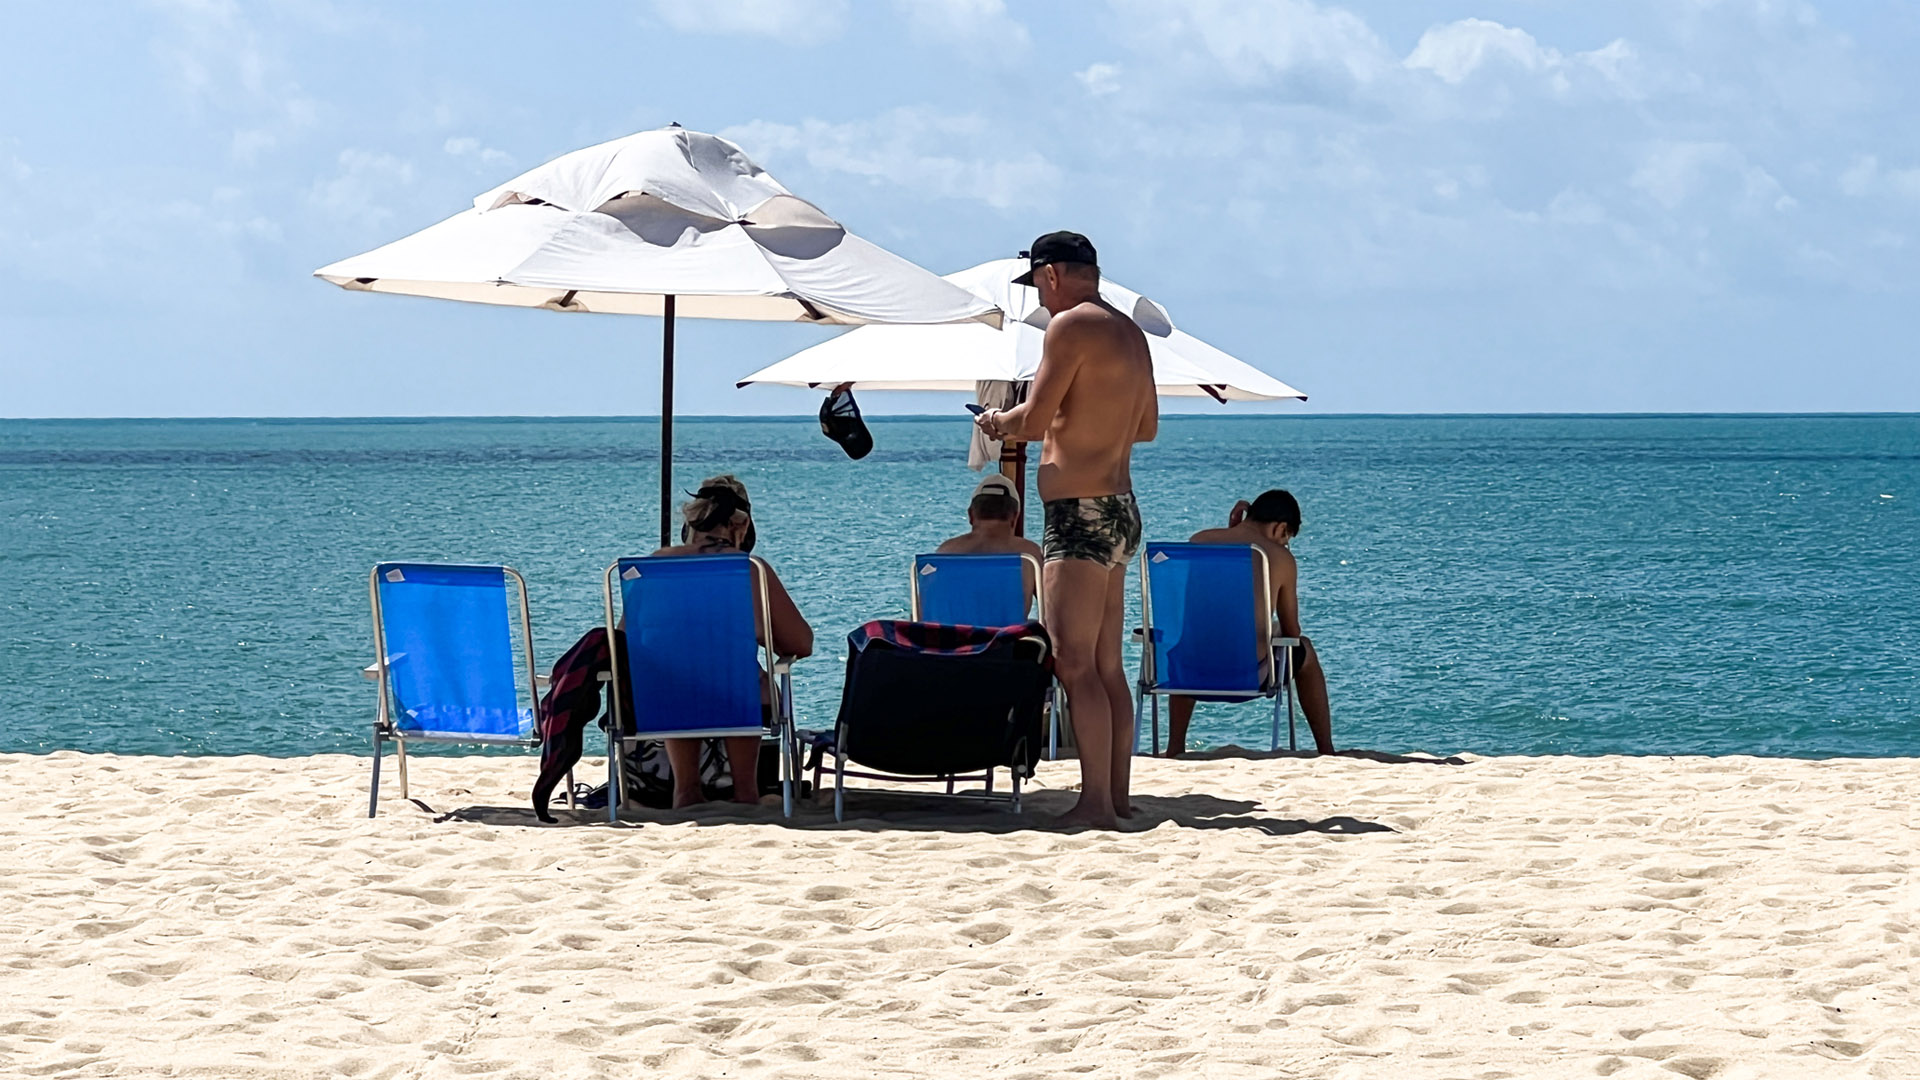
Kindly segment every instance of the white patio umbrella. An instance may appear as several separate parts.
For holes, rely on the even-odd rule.
[[[1036,290],[1010,283],[1027,268],[1026,260],[1002,258],[945,277],[1006,312],[1010,319],[998,328],[985,325],[863,327],[807,349],[741,379],[737,385],[769,384],[815,387],[853,383],[855,389],[976,391],[981,382],[1029,382],[1038,368],[1048,313],[1039,304]],[[1161,396],[1211,397],[1222,402],[1307,398],[1301,391],[1175,327],[1166,310],[1150,299],[1104,278],[1099,289],[1104,300],[1130,315],[1146,334]]]
[[[948,390],[974,393],[982,404],[1005,407],[1016,402],[1038,369],[1049,313],[1039,305],[1037,291],[1011,282],[1028,268],[1025,259],[1000,259],[945,276],[1007,313],[1010,319],[998,327],[979,325],[861,327],[742,378],[736,385],[768,384],[817,387],[851,383],[856,390]],[[1147,335],[1157,389],[1162,396],[1211,397],[1219,402],[1306,399],[1305,393],[1175,327],[1165,309],[1148,298],[1103,277],[1099,292],[1108,303],[1129,314]],[[997,446],[975,431],[969,457],[975,469],[997,458],[1024,496],[1026,445]]]
[[[476,197],[472,208],[401,240],[316,270],[315,275],[344,288],[560,311],[663,316],[661,543],[669,542],[675,325],[676,316],[849,325],[871,323],[929,324],[975,322],[998,327],[1001,313],[992,303],[848,232],[817,207],[795,196],[727,140],[672,125],[568,153]]]

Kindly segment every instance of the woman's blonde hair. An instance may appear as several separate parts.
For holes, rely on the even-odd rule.
[[[681,512],[686,526],[697,531],[709,531],[730,524],[739,524],[750,517],[750,504],[744,483],[731,474],[722,474],[704,479],[690,501],[682,505]]]

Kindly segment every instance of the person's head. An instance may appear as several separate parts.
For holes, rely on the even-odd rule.
[[[1003,524],[1010,529],[1017,520],[1021,509],[1021,502],[1011,480],[1001,473],[988,473],[976,487],[968,507],[969,524],[975,527],[992,524]]]
[[[1298,535],[1302,519],[1299,505],[1295,497],[1285,490],[1274,489],[1263,493],[1251,503],[1246,515],[1247,522],[1264,531],[1275,540],[1284,541]]]
[[[1029,250],[1021,254],[1029,260],[1030,268],[1012,283],[1033,286],[1038,291],[1040,304],[1051,313],[1057,313],[1097,296],[1100,278],[1095,248],[1084,235],[1068,231],[1058,231],[1038,237]]]
[[[696,535],[720,538],[743,550],[751,550],[750,536],[752,531],[751,506],[744,484],[730,473],[704,479],[697,491],[690,493],[693,497],[681,507],[684,524],[683,534],[688,540]]]

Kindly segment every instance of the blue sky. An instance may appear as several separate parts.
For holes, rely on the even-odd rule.
[[[345,293],[308,277],[312,269],[450,216],[480,191],[563,151],[671,121],[733,137],[785,184],[866,236],[940,273],[1016,252],[1040,231],[1069,226],[1093,236],[1113,277],[1162,301],[1179,324],[1310,392],[1309,412],[1920,410],[1914,293],[1920,282],[1920,127],[1915,121],[1920,6],[1894,0],[1818,4],[1781,0],[1389,0],[1341,5],[1300,0],[661,0],[571,5],[173,1],[9,6],[0,62],[0,416],[514,414],[648,414],[657,408],[658,323]],[[821,338],[818,328],[686,321],[680,330],[682,411],[738,413],[810,411],[812,393],[731,387],[733,378]],[[872,394],[869,410],[945,410],[951,399]]]

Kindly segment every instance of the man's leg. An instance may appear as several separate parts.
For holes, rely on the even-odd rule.
[[[1186,737],[1195,707],[1195,699],[1182,696],[1171,696],[1168,700],[1168,741],[1164,756],[1171,757],[1184,753],[1186,749]]]
[[[758,804],[760,794],[758,768],[761,740],[758,736],[729,737],[724,740],[733,782],[733,801],[737,803]]]
[[[1101,677],[1099,656],[1100,638],[1105,620],[1107,567],[1098,562],[1080,559],[1059,559],[1046,563],[1043,576],[1048,627],[1054,646],[1056,675],[1066,695],[1081,766],[1082,790],[1076,805],[1060,819],[1062,824],[1113,827],[1116,823],[1111,789],[1113,726],[1110,699]]]
[[[1311,641],[1303,637],[1301,642],[1306,657],[1294,673],[1298,697],[1320,754],[1331,755],[1335,750],[1331,729],[1329,700],[1324,675]]]
[[[1108,702],[1111,727],[1111,796],[1114,813],[1120,817],[1130,817],[1133,811],[1130,799],[1130,768],[1137,741],[1134,706],[1125,672],[1122,646],[1125,633],[1124,594],[1127,562],[1108,569],[1100,635],[1097,643],[1096,658],[1099,678]]]
[[[700,756],[702,740],[696,739],[664,739],[672,776],[673,788],[672,806],[675,810],[706,801],[701,782]]]

